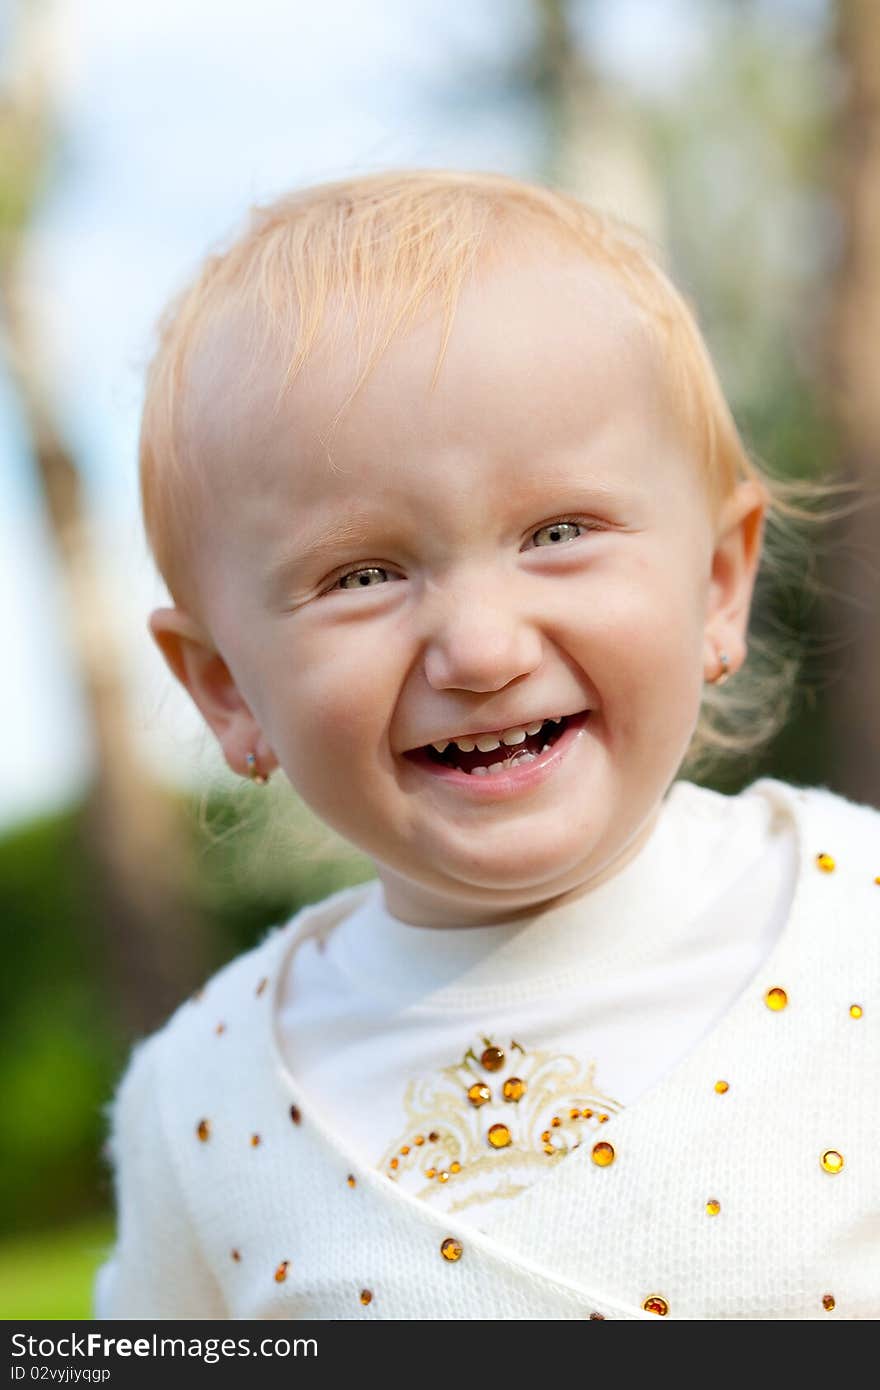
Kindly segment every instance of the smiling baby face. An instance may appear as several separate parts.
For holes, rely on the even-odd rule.
[[[716,673],[720,646],[740,665],[759,544],[761,505],[753,484],[743,483],[714,518],[694,446],[669,398],[662,356],[636,309],[614,281],[581,258],[503,261],[463,291],[437,384],[431,388],[440,328],[431,317],[391,345],[327,441],[327,427],[355,380],[351,356],[326,346],[314,353],[275,412],[279,370],[267,361],[246,389],[240,386],[235,334],[215,334],[193,374],[190,427],[210,476],[194,560],[202,606],[199,623],[174,609],[153,614],[153,633],[239,771],[247,749],[257,748],[264,772],[277,761],[310,808],[375,861],[391,912],[417,923],[492,922],[590,889],[638,852],[685,754],[697,721],[704,679]]]

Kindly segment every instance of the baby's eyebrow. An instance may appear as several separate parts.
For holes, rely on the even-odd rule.
[[[265,592],[270,602],[279,597],[286,587],[318,560],[325,560],[330,553],[343,547],[352,546],[358,547],[367,543],[372,533],[371,522],[364,514],[355,514],[340,522],[336,522],[325,531],[292,543],[286,549],[285,553],[269,568],[265,581]]]

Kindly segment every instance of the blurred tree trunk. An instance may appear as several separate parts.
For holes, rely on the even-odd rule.
[[[44,28],[46,8],[26,0],[20,8],[16,46],[5,89],[0,95],[0,308],[6,364],[28,434],[66,594],[70,626],[70,644],[94,737],[96,772],[86,800],[82,822],[82,850],[93,876],[94,937],[81,945],[97,974],[108,980],[112,994],[107,1004],[128,1038],[152,1029],[203,974],[207,957],[204,927],[184,905],[191,869],[187,829],[169,799],[148,776],[133,741],[119,652],[114,644],[112,598],[101,575],[81,479],[54,414],[34,313],[29,303],[24,268],[28,230],[49,177],[54,138],[50,89],[51,37]]]
[[[544,117],[545,147],[542,175],[548,182],[573,190],[570,178],[572,163],[580,164],[580,145],[586,133],[586,124],[580,119],[581,109],[589,99],[590,78],[585,57],[580,52],[573,37],[569,0],[534,0],[537,25],[535,48],[529,66],[533,87]]]
[[[576,33],[573,22],[573,0],[534,0],[537,27],[534,53],[526,68],[542,111],[545,131],[545,150],[541,178],[628,221],[657,242],[665,241],[665,213],[657,175],[650,165],[648,151],[633,102],[614,91],[595,70],[585,44]],[[579,4],[581,19],[591,6]]]
[[[828,691],[836,744],[836,789],[853,798],[880,806],[880,473],[880,273],[880,6],[873,0],[838,0],[836,11],[838,51],[846,84],[835,149],[837,164],[833,175],[845,239],[830,316],[828,342],[832,403],[840,428],[842,465],[864,492],[865,503],[848,522],[837,547],[835,583],[847,600],[841,614],[846,627],[842,678]]]

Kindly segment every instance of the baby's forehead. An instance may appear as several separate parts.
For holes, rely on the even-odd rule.
[[[667,388],[662,351],[643,314],[607,272],[581,258],[555,258],[499,265],[465,288],[457,302],[447,341],[440,308],[427,304],[412,326],[383,343],[384,324],[362,308],[328,303],[318,333],[292,379],[285,379],[300,347],[295,328],[279,333],[250,304],[225,304],[202,333],[187,374],[186,413],[192,449],[220,475],[225,462],[258,486],[271,463],[321,461],[331,468],[338,450],[357,453],[359,437],[368,432],[372,444],[383,436],[391,447],[418,449],[419,438],[441,431],[503,435],[503,426],[527,442],[538,428],[543,438],[577,414],[588,430],[613,403],[636,411],[659,400]]]

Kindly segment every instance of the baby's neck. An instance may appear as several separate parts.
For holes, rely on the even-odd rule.
[[[591,871],[589,866],[582,866],[551,893],[547,893],[543,884],[535,888],[500,892],[462,884],[459,891],[446,892],[403,876],[383,864],[377,864],[378,877],[382,881],[387,912],[401,921],[420,927],[482,927],[518,921],[561,906],[585,896],[621,872],[640,852],[651,837],[659,819],[661,809],[659,805],[634,837],[608,861]]]

